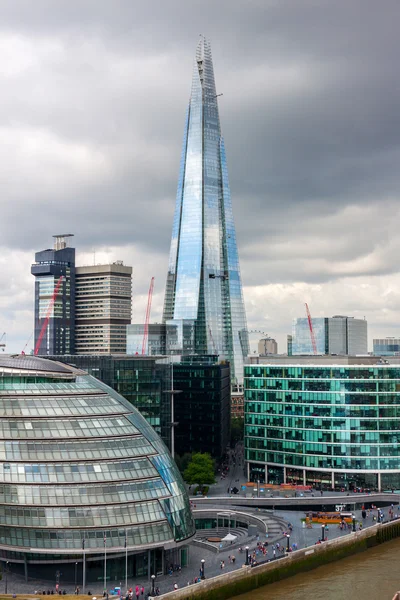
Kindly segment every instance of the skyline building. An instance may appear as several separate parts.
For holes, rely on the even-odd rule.
[[[189,558],[188,545],[195,533],[187,492],[181,476],[168,450],[155,431],[133,405],[117,392],[89,374],[74,367],[37,357],[1,355],[0,360],[0,405],[2,417],[0,443],[0,453],[2,464],[0,547],[4,568],[20,575],[53,581],[57,570],[62,573],[63,582],[80,582],[83,594],[100,581],[119,582],[125,578],[148,577],[152,574],[167,574],[170,563],[186,566]]]
[[[67,239],[74,236],[71,234],[53,235],[54,241],[54,249],[48,249],[35,253],[35,262],[31,267],[31,273],[35,278],[34,323],[34,347],[36,348],[46,318],[48,318],[48,324],[38,350],[39,355],[75,353],[75,248],[67,247]],[[51,308],[52,298],[57,290],[57,295]]]
[[[373,339],[373,354],[380,356],[393,356],[400,355],[400,338],[392,337]]]
[[[76,326],[75,330],[76,348],[76,354],[94,355],[101,354],[126,353],[127,327],[131,322],[132,298],[132,267],[123,265],[123,261],[117,261],[111,264],[76,267]]]
[[[331,318],[324,317],[312,319],[312,323],[318,355],[347,355],[368,354],[367,322],[365,319],[357,319],[352,317],[336,315]],[[299,318],[294,320],[293,324],[291,352],[293,356],[298,355],[310,355],[314,354],[312,344],[308,320],[307,318]]]
[[[171,325],[178,320],[181,329],[194,327],[194,345],[188,352],[202,355],[217,354],[231,363],[232,386],[241,386],[243,379],[243,362],[249,352],[249,345],[236,239],[224,143],[221,130],[210,43],[202,36],[197,47],[193,70],[191,94],[186,116],[177,192],[164,304],[163,322]]]
[[[399,489],[400,483],[399,441],[400,419],[400,391],[398,383],[400,376],[400,357],[391,357],[381,360],[374,356],[314,356],[250,357],[250,364],[245,366],[244,402],[245,408],[244,444],[247,480],[271,484],[292,483],[313,486],[320,489],[351,490],[359,488],[378,490]]]

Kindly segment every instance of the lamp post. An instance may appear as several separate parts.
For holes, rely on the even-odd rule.
[[[205,559],[201,559],[201,579],[204,580],[205,578]]]
[[[151,576],[152,584],[151,594],[154,598],[155,594],[155,579],[156,577],[153,573]]]
[[[249,547],[247,546],[245,547],[246,553],[246,558],[245,565],[248,566],[249,564]]]
[[[85,594],[86,578],[86,563],[85,544],[85,540],[83,537],[82,541],[82,545],[83,563],[82,584],[82,593]]]
[[[290,551],[290,535],[287,535],[287,545],[286,552],[289,553]]]
[[[75,593],[77,589],[77,568],[78,564],[79,563],[75,562]]]
[[[322,542],[325,541],[325,524],[322,524],[321,529],[322,529],[322,533],[321,540]]]
[[[6,561],[5,576],[5,594],[7,594],[8,590],[8,569],[9,561]]]
[[[352,516],[352,528],[353,526],[352,531],[355,532],[356,532],[356,518],[354,514]]]

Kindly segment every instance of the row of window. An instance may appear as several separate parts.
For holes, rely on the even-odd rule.
[[[0,461],[26,460],[24,461],[44,460],[48,461],[57,460],[83,460],[105,458],[119,458],[151,455],[155,453],[153,446],[142,436],[119,438],[113,438],[97,440],[84,440],[72,442],[66,441],[60,441],[46,442],[34,441],[28,442],[22,441],[0,441]]]

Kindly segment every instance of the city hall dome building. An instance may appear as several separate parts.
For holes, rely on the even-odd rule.
[[[184,565],[188,557],[187,544],[195,532],[187,494],[180,474],[166,447],[152,428],[130,403],[110,388],[86,373],[73,367],[41,358],[16,355],[0,357],[0,558],[13,571],[32,577],[69,582],[76,581],[81,588],[87,582],[102,582],[105,574],[107,583],[125,581],[126,567],[128,578],[163,574],[170,563]]]

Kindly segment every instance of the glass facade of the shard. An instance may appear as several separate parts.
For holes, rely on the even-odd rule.
[[[231,362],[232,383],[241,385],[243,380],[243,361],[249,351],[248,337],[230,192],[225,151],[220,125],[210,44],[202,37],[197,48],[193,71],[192,90],[186,118],[170,253],[163,318],[164,322],[174,320],[189,320],[195,322],[195,347],[190,350],[200,354],[217,354]]]

